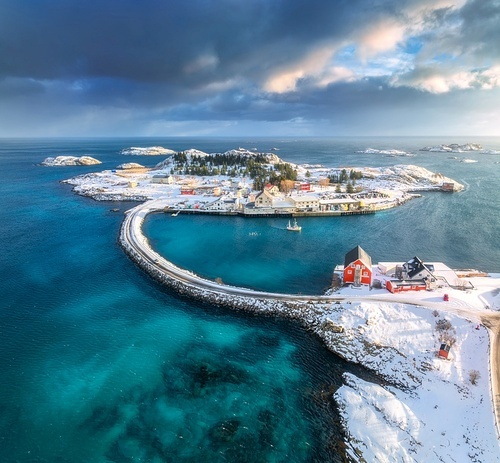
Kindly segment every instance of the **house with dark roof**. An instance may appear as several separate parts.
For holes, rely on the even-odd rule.
[[[424,264],[422,260],[416,256],[410,260],[402,265],[402,272],[401,279],[408,280],[414,280],[418,279],[429,280],[434,283],[435,279],[433,274],[434,270],[434,266],[431,264]]]
[[[372,264],[371,257],[359,246],[358,245],[345,255],[343,277],[344,284],[353,283],[356,287],[362,284],[371,285],[372,275]]]

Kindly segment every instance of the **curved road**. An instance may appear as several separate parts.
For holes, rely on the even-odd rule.
[[[396,295],[387,296],[373,295],[352,297],[336,296],[313,296],[275,293],[253,290],[246,288],[224,285],[205,279],[191,272],[176,266],[154,251],[150,246],[147,239],[142,232],[142,225],[146,216],[151,213],[165,211],[161,199],[147,202],[127,211],[121,230],[121,239],[129,248],[146,262],[154,267],[156,271],[197,290],[234,297],[246,297],[258,299],[270,299],[284,301],[320,302],[369,300],[379,302],[402,303],[450,312],[475,321],[479,321],[488,329],[490,336],[490,372],[492,396],[497,429],[497,433],[500,437],[500,313],[487,310],[482,310],[469,306],[456,307],[432,301],[417,301]]]

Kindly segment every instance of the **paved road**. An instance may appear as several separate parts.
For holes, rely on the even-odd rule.
[[[419,301],[399,295],[382,296],[378,294],[353,297],[347,296],[314,296],[266,292],[226,285],[222,285],[199,276],[176,266],[157,253],[150,247],[146,237],[142,234],[142,224],[145,217],[150,213],[164,211],[164,206],[160,200],[147,202],[127,212],[121,230],[122,238],[136,253],[160,272],[180,282],[199,290],[237,297],[248,297],[258,299],[270,299],[284,301],[321,302],[344,301],[357,301],[368,300],[378,302],[401,303],[420,306],[454,313],[462,317],[481,323],[490,331],[490,355],[491,387],[497,429],[497,433],[500,437],[500,313],[487,310],[481,310],[464,304],[459,306],[430,301]]]

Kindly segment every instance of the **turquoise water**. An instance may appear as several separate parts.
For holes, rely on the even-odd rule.
[[[123,212],[133,204],[100,203],[75,195],[59,181],[78,174],[113,167],[132,158],[119,155],[120,148],[159,145],[175,149],[197,148],[211,152],[242,146],[265,148],[278,147],[283,158],[297,161],[390,164],[401,159],[372,157],[354,153],[379,141],[277,140],[4,140],[0,142],[0,165],[2,171],[0,221],[0,269],[0,462],[14,462],[245,461],[252,462],[342,461],[335,444],[340,436],[329,392],[341,383],[341,371],[353,368],[330,354],[315,340],[292,323],[240,314],[184,299],[157,285],[131,263],[116,243]],[[304,220],[302,234],[285,234],[282,222],[264,219],[249,221],[229,218],[152,216],[145,228],[167,257],[210,277],[221,277],[224,281],[282,291],[318,293],[329,281],[332,269],[350,245],[362,244],[376,261],[417,254],[426,259],[438,258],[454,265],[473,266],[499,272],[497,167],[495,155],[483,157],[478,164],[454,164],[426,153],[408,161],[434,164],[447,175],[468,181],[468,190],[458,195],[429,195],[387,213],[341,220]],[[35,165],[47,156],[91,154],[104,162],[102,166],[46,168]],[[410,140],[387,140],[391,149]],[[132,159],[153,164],[157,159]],[[416,140],[417,147],[432,143]],[[247,235],[256,230],[260,236]]]
[[[286,232],[287,218],[261,218],[257,219],[205,216],[179,216],[174,218],[167,214],[155,214],[146,219],[145,230],[154,247],[179,266],[191,269],[210,279],[221,278],[225,283],[270,291],[311,294],[320,294],[329,286],[335,265],[343,263],[345,252],[360,244],[371,256],[373,262],[386,261],[404,262],[416,255],[426,261],[442,261],[454,268],[476,268],[491,272],[500,272],[500,196],[498,185],[500,156],[474,153],[452,154],[461,157],[478,160],[478,163],[463,163],[449,159],[450,154],[419,152],[418,147],[439,143],[435,140],[381,139],[346,143],[340,147],[330,142],[335,148],[328,153],[323,141],[318,143],[319,154],[310,148],[317,145],[311,142],[287,142],[295,147],[279,155],[296,162],[322,163],[327,166],[344,165],[388,165],[396,163],[417,164],[455,179],[466,185],[465,190],[459,193],[428,192],[398,208],[371,215],[361,216],[318,218],[300,218],[301,234]],[[355,153],[369,147],[401,149],[416,153],[416,157],[400,158]],[[485,146],[500,147],[497,141],[484,142]],[[343,149],[348,153],[342,156],[337,153]]]

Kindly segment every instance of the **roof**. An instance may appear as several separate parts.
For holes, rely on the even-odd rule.
[[[425,270],[431,271],[424,264],[422,260],[415,256],[415,257],[406,263],[405,266],[406,267],[408,276],[411,278],[421,272]]]
[[[354,248],[345,255],[344,266],[345,268],[353,262],[359,259],[364,263],[366,267],[371,268],[372,264],[371,257],[359,246],[357,246]]]

